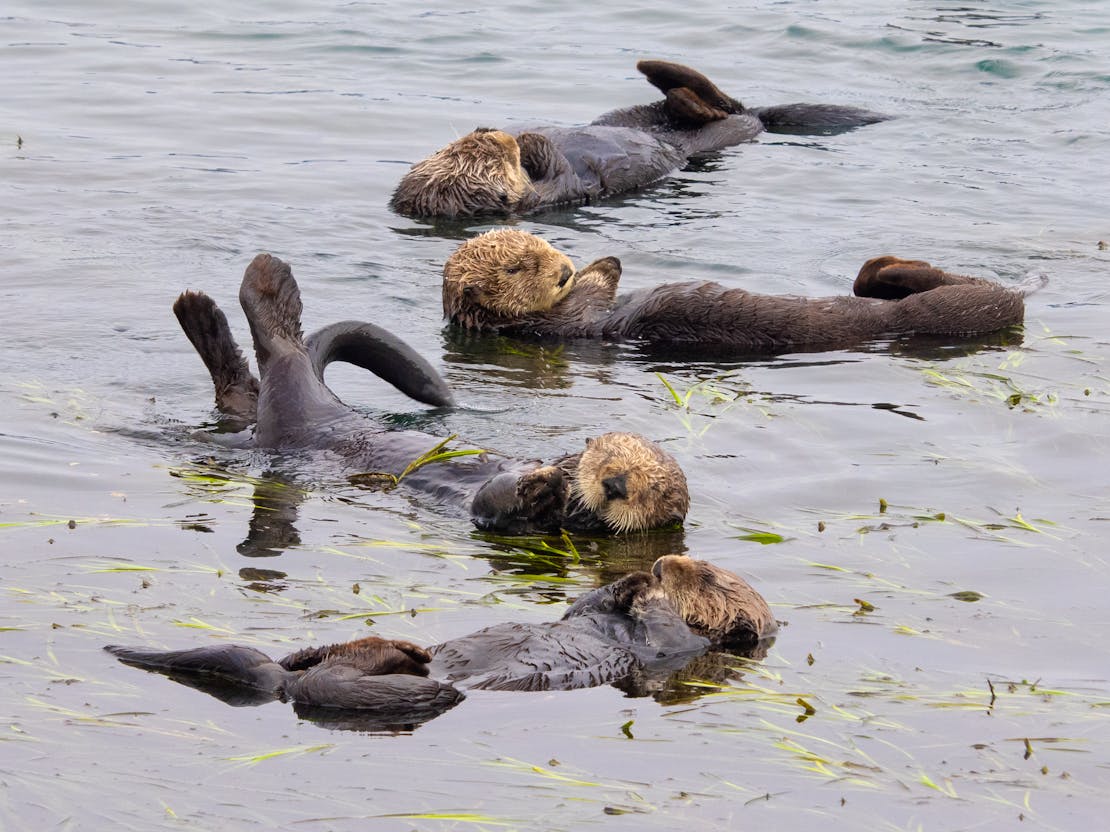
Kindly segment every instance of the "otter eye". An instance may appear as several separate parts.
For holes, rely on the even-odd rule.
[[[509,275],[513,275],[517,274],[522,270],[522,266],[518,264],[516,265],[504,267],[505,274]]]

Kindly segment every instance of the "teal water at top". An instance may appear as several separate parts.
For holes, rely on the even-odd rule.
[[[585,826],[811,829],[815,822],[931,829],[1023,822],[1033,828],[1097,827],[1108,811],[1107,518],[1110,514],[1107,254],[1110,144],[1110,17],[1101,3],[662,3],[376,4],[40,4],[15,0],[0,10],[0,355],[0,679],[10,730],[0,745],[0,827],[9,828],[581,828]],[[546,348],[501,339],[461,339],[442,328],[439,294],[441,265],[461,240],[498,224],[487,220],[429,223],[393,215],[387,198],[407,166],[477,126],[585,123],[609,109],[657,99],[634,65],[642,57],[690,63],[749,106],[805,101],[862,105],[898,118],[831,137],[773,135],[700,159],[661,183],[620,199],[515,221],[583,263],[608,254],[622,258],[624,289],[699,278],[771,293],[845,294],[864,259],[889,252],[1009,283],[1043,271],[1051,283],[1028,300],[1025,335],[954,346],[897,343],[745,362],[679,362],[607,345]],[[693,503],[684,536],[579,545],[581,560],[490,541],[410,493],[361,491],[307,461],[225,450],[192,434],[212,419],[211,385],[169,310],[176,293],[191,287],[213,294],[246,344],[236,294],[244,266],[260,250],[290,261],[304,293],[306,329],[348,317],[373,320],[401,334],[457,387],[468,409],[428,413],[349,367],[329,370],[329,383],[374,416],[528,457],[552,457],[607,429],[635,430],[661,440],[687,470]],[[713,560],[748,577],[788,623],[767,660],[747,668],[653,699],[627,699],[612,689],[529,695],[480,694],[410,734],[366,736],[298,721],[285,705],[236,710],[184,687],[118,665],[99,649],[109,642],[182,646],[225,638],[275,653],[375,632],[430,644],[501,620],[551,620],[581,591],[672,548]],[[254,510],[293,513],[293,532],[264,560],[244,544]],[[760,547],[752,531],[785,538]],[[269,483],[275,468],[296,485]]]

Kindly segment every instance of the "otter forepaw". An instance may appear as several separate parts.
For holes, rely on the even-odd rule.
[[[516,492],[521,508],[521,514],[533,521],[541,521],[555,514],[561,515],[568,499],[568,485],[561,469],[555,466],[541,466],[523,475],[518,482]]]
[[[537,133],[525,132],[516,137],[520,152],[521,166],[533,181],[547,179],[551,174],[558,152],[552,142],[547,137]]]

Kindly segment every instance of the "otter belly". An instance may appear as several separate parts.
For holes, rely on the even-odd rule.
[[[546,136],[565,157],[578,178],[583,198],[600,198],[639,188],[657,181],[684,164],[687,155],[682,150],[642,130],[626,127],[593,125],[573,128],[542,127],[526,131]]]

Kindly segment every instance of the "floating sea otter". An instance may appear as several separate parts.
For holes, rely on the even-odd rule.
[[[406,485],[433,494],[439,502],[468,507],[473,520],[481,529],[516,534],[559,531],[620,532],[676,525],[684,519],[689,503],[685,477],[675,460],[655,444],[635,434],[611,433],[589,440],[583,453],[564,456],[547,465],[481,453],[410,469],[411,463],[438,443],[436,438],[420,432],[388,429],[344,405],[324,383],[321,372],[331,359],[349,358],[388,378],[399,379],[403,389],[441,398],[432,368],[414,363],[409,348],[395,353],[402,359],[396,368],[386,367],[395,352],[378,330],[351,321],[317,332],[311,350],[300,334],[300,292],[287,264],[267,254],[257,255],[245,272],[239,295],[253,336],[261,381],[254,380],[217,304],[202,293],[185,293],[175,304],[176,315],[210,371],[221,407],[233,407],[240,415],[256,417],[253,446],[271,449],[315,449],[332,451],[347,469],[402,477]],[[407,370],[415,372],[415,379],[400,379]],[[253,401],[249,391],[256,385],[259,392]]]
[[[593,201],[649,185],[681,167],[692,156],[751,141],[765,129],[796,133],[829,134],[885,120],[885,115],[853,107],[815,104],[796,104],[750,109],[726,95],[697,70],[671,62],[642,60],[636,66],[666,96],[663,101],[611,111],[587,126],[574,128],[538,127],[515,133],[479,128],[414,165],[403,177],[391,198],[391,207],[399,213],[416,217],[524,214],[550,208]]]
[[[947,273],[924,262],[887,256],[871,259],[862,267],[854,285],[855,296],[812,298],[758,294],[708,281],[672,283],[616,296],[622,266],[615,257],[601,258],[577,273],[570,259],[537,236],[515,229],[497,229],[467,240],[451,255],[444,267],[443,292],[444,317],[465,329],[551,338],[625,340],[707,355],[766,353],[839,347],[886,335],[914,334],[964,336],[988,333],[1023,321],[1025,294],[1045,284],[1043,276],[1009,288],[980,278]]]
[[[340,727],[417,725],[454,706],[465,697],[457,688],[530,691],[566,690],[616,683],[629,693],[647,694],[653,680],[660,680],[713,647],[761,659],[778,629],[766,602],[743,578],[707,562],[669,554],[657,560],[649,572],[635,572],[580,597],[559,621],[540,624],[501,624],[425,649],[407,642],[370,637],[339,645],[303,649],[276,662],[253,647],[223,645],[171,651],[115,646],[104,648],[126,663],[156,671],[236,705],[259,704],[279,699],[294,702],[300,715]]]

